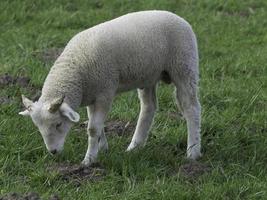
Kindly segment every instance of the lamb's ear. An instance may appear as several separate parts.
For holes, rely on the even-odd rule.
[[[61,106],[60,107],[60,111],[63,116],[67,117],[70,121],[74,122],[78,122],[80,118],[80,115],[71,108],[67,103],[63,102]]]
[[[22,96],[22,101],[24,105],[27,109],[31,108],[33,104],[34,103],[23,95]]]
[[[25,116],[29,116],[30,114],[31,109],[32,111],[33,102],[27,98],[23,95],[22,96],[22,101],[24,105],[26,108],[26,110],[19,112],[19,114]]]

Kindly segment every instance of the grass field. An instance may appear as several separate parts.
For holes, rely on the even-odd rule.
[[[63,199],[162,199],[166,200],[183,199],[267,199],[267,86],[267,1],[263,0],[227,0],[135,0],[90,0],[64,1],[42,0],[38,1],[28,0],[0,0],[0,75],[7,73],[14,77],[29,76],[32,87],[23,87],[17,84],[2,84],[0,90],[0,98],[7,100],[0,105],[0,196],[12,192],[26,193],[30,191],[36,191],[45,199],[55,193]],[[188,162],[185,158],[186,144],[186,130],[185,121],[180,118],[172,97],[172,86],[160,85],[158,91],[159,107],[146,147],[133,153],[124,153],[130,141],[132,132],[122,136],[114,134],[108,136],[110,151],[106,154],[100,154],[100,163],[104,166],[106,175],[95,181],[84,181],[78,186],[73,182],[60,179],[58,174],[47,170],[47,166],[65,162],[78,163],[83,159],[87,146],[86,129],[75,125],[66,141],[64,153],[58,157],[53,157],[48,154],[38,131],[29,118],[23,118],[17,114],[22,108],[20,96],[23,93],[32,98],[36,90],[40,89],[53,62],[41,60],[42,52],[55,48],[63,48],[72,36],[82,30],[102,22],[133,11],[147,10],[149,9],[169,10],[181,16],[190,22],[197,36],[199,45],[201,78],[200,85],[200,96],[202,107],[202,133],[203,157],[198,161],[209,168],[206,173],[190,176],[178,170]],[[116,98],[109,116],[109,122],[114,120],[135,123],[138,117],[139,105],[136,90],[121,95]],[[85,108],[81,108],[80,113],[82,117],[81,122],[86,120]]]

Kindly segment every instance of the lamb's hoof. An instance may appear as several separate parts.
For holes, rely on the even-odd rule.
[[[82,166],[86,167],[90,165],[90,162],[86,161],[88,160],[84,160],[81,162],[81,166]]]
[[[128,152],[132,151],[135,147],[133,147],[129,145],[126,150],[126,152]]]
[[[82,166],[88,167],[94,164],[95,162],[96,164],[96,159],[90,158],[86,159],[84,159],[81,163]]]
[[[131,142],[126,151],[127,152],[129,152],[135,149],[137,149],[141,147],[145,146],[145,143],[140,143],[133,141],[135,142]]]

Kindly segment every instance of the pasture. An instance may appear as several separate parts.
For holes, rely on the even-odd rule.
[[[267,61],[267,2],[263,0],[226,1],[220,0],[135,0],[80,0],[76,1],[64,0],[55,1],[51,0],[34,1],[30,0],[2,0],[0,4],[0,146],[0,197],[14,192],[25,194],[33,191],[38,193],[44,200],[56,194],[62,199],[125,199],[129,200],[140,199],[162,199],[166,200],[181,199],[267,199]],[[186,125],[174,103],[173,86],[163,84],[159,84],[157,93],[159,105],[152,129],[146,146],[138,151],[127,153],[125,151],[131,139],[139,112],[139,103],[136,90],[119,95],[114,102],[106,124],[106,129],[110,152],[100,154],[99,162],[90,172],[82,170],[73,175],[67,171],[81,162],[87,148],[87,139],[85,123],[87,117],[85,108],[80,108],[81,121],[72,128],[66,141],[64,151],[61,155],[55,157],[48,154],[38,131],[30,119],[17,115],[22,110],[21,93],[32,99],[38,99],[44,80],[56,58],[73,35],[87,28],[130,12],[155,9],[171,11],[184,18],[192,25],[198,40],[200,59],[200,99],[202,106],[202,147],[203,157],[197,162],[193,163],[186,160]]]

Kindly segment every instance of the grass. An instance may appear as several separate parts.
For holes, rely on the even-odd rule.
[[[204,157],[199,161],[211,165],[212,171],[193,180],[181,176],[178,169],[185,161],[186,128],[184,120],[172,118],[169,113],[176,111],[172,96],[172,87],[161,85],[158,90],[159,107],[147,145],[144,149],[130,154],[124,152],[131,138],[114,136],[108,138],[110,147],[109,154],[100,154],[100,160],[107,170],[107,176],[96,182],[85,182],[78,188],[72,183],[58,179],[57,175],[46,171],[46,165],[61,162],[79,163],[85,154],[87,142],[85,130],[73,130],[66,142],[64,154],[57,158],[48,155],[39,134],[30,119],[21,117],[17,113],[21,110],[20,93],[32,96],[29,90],[13,85],[1,88],[0,95],[13,97],[13,104],[0,104],[0,196],[13,191],[24,193],[31,191],[39,192],[45,199],[53,193],[57,193],[64,199],[223,199],[267,199],[267,111],[267,87],[267,66],[266,62],[267,48],[267,4],[265,0],[224,1],[220,0],[146,0],[142,1],[118,0],[83,0],[73,1],[61,0],[57,1],[47,0],[34,1],[2,0],[0,10],[0,74],[9,73],[15,76],[25,75],[31,78],[31,83],[40,88],[52,64],[45,64],[34,54],[45,49],[64,46],[73,35],[84,29],[129,12],[150,9],[169,10],[187,19],[194,28],[199,44],[201,77],[200,86],[200,95],[202,106],[202,140]],[[109,118],[130,121],[137,121],[139,107],[136,91],[118,96],[114,103]],[[80,112],[83,120],[87,120],[84,107]]]

